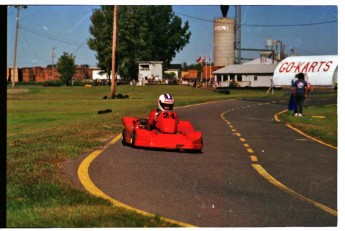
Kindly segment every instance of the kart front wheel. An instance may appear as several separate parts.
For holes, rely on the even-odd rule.
[[[122,132],[122,144],[126,146],[127,145],[128,147],[128,143],[126,141],[126,130],[125,128]]]
[[[135,146],[135,142],[136,136],[135,132],[132,132],[130,142],[130,144],[133,148]]]

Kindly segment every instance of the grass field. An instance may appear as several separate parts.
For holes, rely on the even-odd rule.
[[[128,95],[130,99],[102,99],[110,94],[110,87],[62,87],[18,86],[8,92],[7,109],[7,218],[7,227],[170,227],[174,225],[161,220],[158,215],[154,217],[146,217],[114,206],[105,200],[97,198],[84,191],[71,186],[61,173],[60,164],[67,160],[76,158],[82,154],[90,151],[121,132],[122,128],[121,120],[123,116],[146,116],[150,110],[156,107],[157,97],[164,92],[170,92],[175,98],[176,106],[233,98],[256,97],[280,97],[284,94],[280,90],[273,95],[267,94],[265,90],[233,90],[230,95],[218,93],[208,90],[179,86],[169,86],[161,85],[144,87],[120,86],[116,87],[116,94]],[[96,112],[110,108],[112,113],[100,114]],[[316,130],[323,129],[317,126]]]
[[[281,115],[281,120],[292,125],[294,127],[313,137],[318,139],[333,146],[337,146],[337,105],[327,105],[329,106],[317,107],[309,107],[304,110],[303,117],[299,117],[291,116],[292,112],[288,112]]]

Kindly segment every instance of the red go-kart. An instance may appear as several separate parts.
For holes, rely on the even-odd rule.
[[[170,149],[190,151],[197,152],[201,152],[203,145],[202,133],[199,131],[195,131],[191,123],[188,121],[179,120],[176,112],[168,111],[170,112],[161,112],[157,117],[155,126],[152,128],[148,125],[148,120],[144,118],[126,117],[123,118],[123,123],[125,127],[122,133],[122,143],[125,145],[130,145],[133,147],[154,148],[163,149]]]

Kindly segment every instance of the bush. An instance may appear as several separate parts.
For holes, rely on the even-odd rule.
[[[54,87],[58,86],[62,86],[65,84],[61,81],[46,81],[48,82],[44,83],[41,82],[42,85],[47,86],[56,86]]]
[[[44,83],[40,82],[30,81],[28,82],[19,82],[15,84],[21,86],[36,85],[41,85]]]

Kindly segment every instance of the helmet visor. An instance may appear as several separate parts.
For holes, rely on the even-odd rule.
[[[172,104],[167,104],[160,102],[161,107],[165,110],[173,110],[174,105]]]

